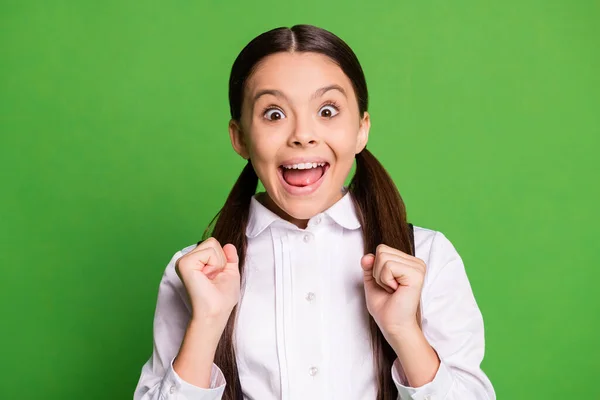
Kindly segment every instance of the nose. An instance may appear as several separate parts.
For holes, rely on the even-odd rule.
[[[291,134],[289,138],[288,143],[291,147],[299,148],[306,147],[314,147],[319,143],[319,139],[315,131],[315,129],[310,122],[310,120],[303,120],[298,118]]]

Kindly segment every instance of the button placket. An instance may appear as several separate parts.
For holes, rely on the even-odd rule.
[[[297,365],[303,369],[302,373],[297,375],[293,385],[302,393],[303,398],[317,398],[322,394],[324,382],[320,377],[322,373],[323,357],[321,344],[322,326],[322,305],[317,301],[320,287],[318,282],[320,269],[317,243],[315,233],[310,231],[303,231],[297,237],[297,245],[294,249],[292,268],[294,277],[293,282],[295,297],[294,303],[295,311],[295,338],[297,361]],[[314,219],[311,225],[316,224],[318,219]]]

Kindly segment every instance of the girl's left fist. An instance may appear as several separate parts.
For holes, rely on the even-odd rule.
[[[387,335],[401,334],[403,330],[417,328],[416,312],[418,307],[426,270],[426,263],[420,259],[380,243],[376,249],[376,254],[367,254],[360,259],[364,274],[364,284],[367,308],[382,331]]]

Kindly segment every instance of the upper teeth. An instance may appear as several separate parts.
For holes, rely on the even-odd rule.
[[[306,169],[315,168],[319,165],[321,167],[325,165],[324,161],[323,163],[303,163],[288,165],[283,165],[284,168],[289,169]]]

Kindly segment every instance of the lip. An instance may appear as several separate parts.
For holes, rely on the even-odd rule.
[[[299,159],[293,159],[286,161],[286,164],[281,165],[287,165],[299,163],[318,162],[325,162],[326,164],[324,168],[323,175],[317,181],[310,185],[301,187],[293,186],[288,184],[283,177],[283,167],[278,167],[277,172],[280,182],[284,188],[289,194],[294,195],[302,196],[311,194],[317,190],[321,185],[325,178],[330,166],[328,162],[321,159],[309,159],[307,158],[303,159],[297,158]],[[289,161],[295,161],[289,163]]]

